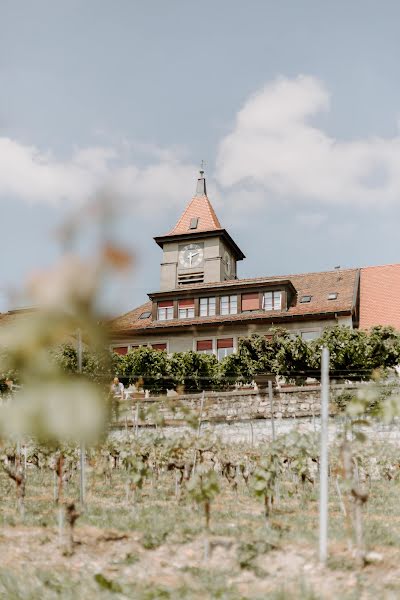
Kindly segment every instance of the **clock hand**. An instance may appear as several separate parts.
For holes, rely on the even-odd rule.
[[[190,266],[192,266],[192,260],[195,256],[199,254],[198,252],[192,252],[190,258]]]

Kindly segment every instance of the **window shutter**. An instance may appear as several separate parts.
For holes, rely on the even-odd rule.
[[[197,343],[197,349],[198,351],[203,350],[212,350],[213,348],[212,340],[198,340]]]
[[[233,348],[233,338],[226,338],[228,339],[223,339],[217,340],[217,349],[226,348]]]
[[[242,311],[253,310],[257,310],[260,308],[259,301],[259,294],[257,293],[247,293],[242,295]]]
[[[194,306],[194,299],[181,299],[183,300],[179,300],[179,308],[192,307]]]
[[[158,302],[158,307],[161,308],[173,307],[173,301],[171,300],[166,301]]]
[[[118,354],[122,355],[126,355],[128,351],[128,347],[115,347],[117,348],[113,348],[113,351]]]
[[[167,348],[167,344],[165,343],[154,343],[156,344],[152,344],[152,349],[157,350],[166,350]]]

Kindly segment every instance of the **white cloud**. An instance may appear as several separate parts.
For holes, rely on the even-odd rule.
[[[314,213],[300,213],[296,215],[295,220],[299,225],[310,228],[311,229],[316,228],[314,229],[318,228],[327,221],[327,215],[319,213]]]
[[[377,137],[346,141],[335,139],[313,123],[312,119],[322,111],[329,111],[330,97],[322,82],[310,76],[299,76],[293,79],[278,78],[248,99],[237,115],[233,131],[220,141],[217,154],[216,173],[217,189],[209,177],[207,183],[211,199],[216,206],[229,199],[229,210],[239,218],[243,211],[243,206],[255,208],[268,202],[271,196],[299,206],[300,213],[308,202],[313,205],[312,211],[319,213],[322,205],[358,204],[369,206],[376,201],[381,206],[397,202],[400,197],[400,135],[387,139]],[[124,201],[137,213],[151,214],[161,206],[180,210],[193,194],[198,166],[189,163],[183,148],[161,148],[156,145],[129,140],[110,141],[99,146],[77,149],[69,158],[61,159],[50,152],[0,136],[0,197],[19,198],[32,203],[82,203],[102,189]]]
[[[311,123],[311,118],[321,112],[329,109],[329,94],[321,82],[313,77],[301,76],[294,79],[280,78],[269,84],[248,100],[238,114],[233,131],[220,142],[217,158],[217,180],[223,187],[236,186],[250,189],[258,186],[265,191],[264,200],[268,200],[268,191],[292,202],[309,201],[334,205],[349,202],[368,205],[374,202],[387,203],[397,202],[400,197],[400,136],[389,139],[377,138],[368,138],[351,141],[343,141],[333,138]]]
[[[100,190],[105,189],[119,199],[124,200],[136,210],[149,212],[153,208],[159,206],[182,206],[190,197],[195,185],[196,167],[180,160],[173,151],[151,147],[151,152],[147,148],[147,166],[138,166],[128,154],[126,144],[119,148],[93,147],[78,150],[67,160],[59,160],[52,154],[4,137],[0,137],[0,197],[16,198],[33,203],[44,203],[55,204],[62,201],[73,204],[83,202]]]

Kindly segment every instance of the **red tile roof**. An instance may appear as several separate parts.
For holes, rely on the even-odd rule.
[[[192,233],[217,230],[221,230],[222,228],[214,210],[207,196],[206,195],[194,196],[189,203],[175,226],[166,236],[178,235],[188,233]],[[193,218],[199,218],[198,224],[196,229],[190,229],[190,223]]]
[[[376,325],[391,325],[400,331],[400,264],[386,265],[362,268],[360,279],[360,328],[367,329]]]
[[[120,316],[113,319],[109,323],[113,331],[118,330],[123,330],[132,328],[137,329],[139,325],[145,327],[149,325],[152,321],[151,317],[144,319],[139,319],[140,315],[146,312],[151,312],[152,308],[152,303],[153,302],[149,301],[136,308]]]
[[[153,321],[151,317],[147,319],[139,319],[140,314],[151,309],[151,301],[113,320],[110,325],[114,333],[120,332],[145,333],[157,328],[192,327],[190,326],[209,325],[230,322],[248,322],[256,320],[288,320],[305,318],[323,314],[344,313],[350,315],[354,308],[358,285],[358,269],[347,269],[343,270],[272,277],[266,278],[255,278],[194,285],[176,290],[176,298],[186,295],[187,290],[199,291],[203,289],[209,293],[212,288],[216,290],[229,288],[238,292],[251,284],[269,284],[283,280],[290,280],[297,291],[297,296],[287,311],[275,311],[267,312],[263,310],[235,315],[218,315],[211,317],[198,317],[191,319],[176,319],[162,322]],[[300,303],[301,296],[311,295],[311,303]],[[337,299],[328,300],[328,293],[337,292]]]

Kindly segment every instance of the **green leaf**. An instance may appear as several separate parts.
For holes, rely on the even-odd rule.
[[[95,582],[96,581],[101,588],[108,590],[115,593],[122,593],[122,588],[119,583],[118,583],[106,578],[103,574],[99,573],[98,573],[94,575]]]

